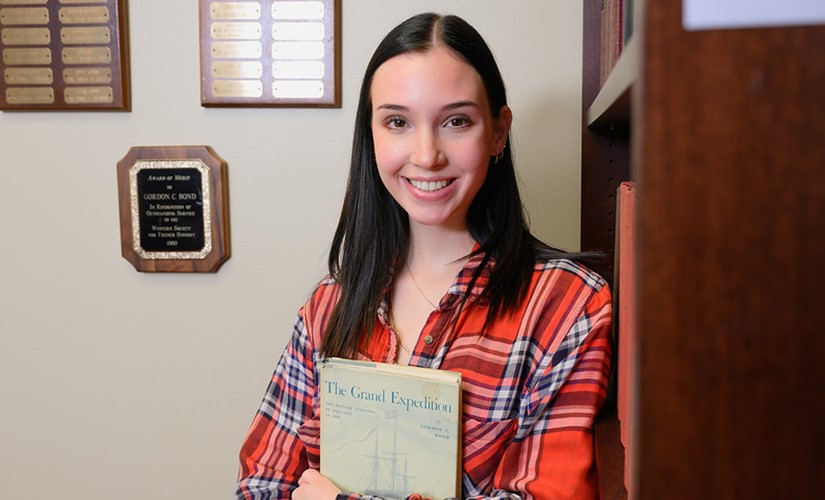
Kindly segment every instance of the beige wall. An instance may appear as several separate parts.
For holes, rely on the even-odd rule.
[[[233,492],[238,450],[277,359],[290,333],[295,311],[325,269],[327,249],[342,198],[357,92],[366,61],[383,33],[409,15],[426,9],[461,14],[483,33],[501,62],[515,115],[514,138],[524,193],[536,232],[548,242],[571,250],[578,247],[581,1],[433,0],[429,1],[343,0],[343,108],[328,110],[284,109],[204,109],[199,102],[198,15],[196,1],[142,0],[129,2],[133,105],[131,113],[0,113],[0,420],[0,498],[122,499],[229,498]],[[116,164],[132,146],[208,144],[229,163],[232,257],[216,275],[140,274],[120,256]]]

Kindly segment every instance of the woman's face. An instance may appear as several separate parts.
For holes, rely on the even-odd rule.
[[[503,107],[498,119],[492,118],[485,88],[479,74],[446,47],[437,47],[424,53],[415,52],[398,55],[382,64],[374,74],[371,89],[372,111],[372,129],[377,163],[381,179],[390,193],[409,215],[411,224],[416,224],[466,230],[469,206],[485,180],[490,158],[503,149],[509,130],[511,115],[509,108]]]

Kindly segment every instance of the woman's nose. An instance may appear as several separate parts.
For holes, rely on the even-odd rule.
[[[441,149],[437,135],[432,131],[428,130],[418,131],[413,145],[414,149],[411,156],[411,162],[422,168],[433,168],[441,166],[445,163],[446,157]]]

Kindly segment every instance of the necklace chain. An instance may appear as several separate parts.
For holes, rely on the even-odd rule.
[[[392,306],[390,306],[389,315],[389,322],[395,333],[397,341],[403,350],[412,356],[412,351],[403,341],[401,337],[399,329],[395,322],[393,313]]]
[[[434,309],[438,309],[438,306],[431,301],[426,295],[422,289],[419,285],[415,277],[410,268],[408,263],[405,263],[407,269],[415,286],[419,292],[426,302],[430,304]]]

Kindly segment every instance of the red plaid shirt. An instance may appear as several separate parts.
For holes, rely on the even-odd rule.
[[[461,372],[463,383],[463,496],[467,499],[598,499],[592,428],[594,417],[605,399],[610,363],[611,294],[605,282],[596,274],[566,259],[554,260],[536,266],[528,295],[514,315],[504,315],[481,331],[488,311],[483,301],[477,300],[487,281],[487,268],[470,290],[469,283],[482,258],[469,259],[447,294],[429,317],[415,347],[410,364]],[[318,351],[322,334],[341,290],[331,279],[324,280],[300,310],[290,342],[280,360],[240,453],[241,466],[237,494],[238,499],[288,499],[300,475],[308,467],[319,468]],[[399,346],[387,323],[388,297],[384,298],[370,342],[361,347],[359,358],[393,363]],[[458,307],[465,292],[469,298],[463,309]],[[346,493],[338,498],[369,498]]]

